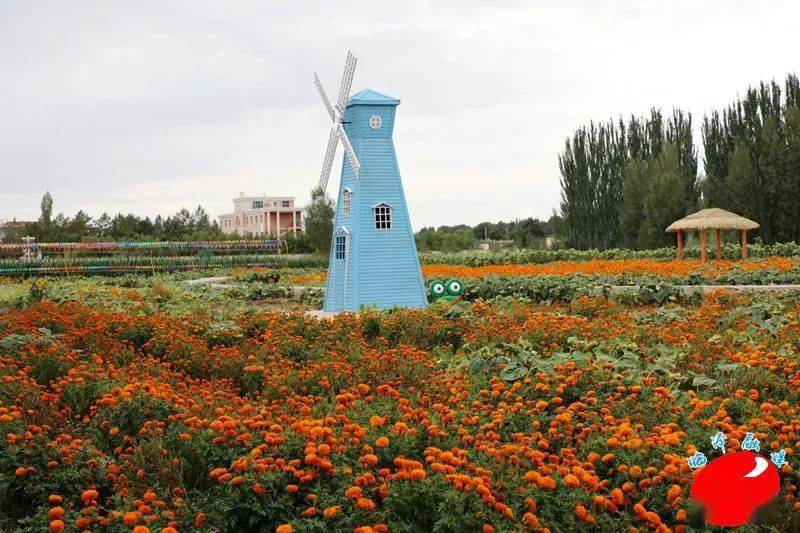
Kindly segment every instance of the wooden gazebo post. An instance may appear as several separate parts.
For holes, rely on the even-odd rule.
[[[742,260],[747,259],[747,230],[743,229],[742,231],[741,229],[741,242],[742,256]]]
[[[701,262],[707,262],[707,230],[704,229],[700,231],[701,251]]]
[[[700,260],[704,263],[708,261],[709,257],[708,249],[709,231],[713,231],[716,243],[715,254],[717,260],[723,259],[723,231],[730,230],[741,231],[742,260],[747,258],[747,231],[758,228],[759,224],[734,213],[717,208],[706,208],[686,216],[672,223],[666,228],[666,232],[677,232],[677,259],[684,259],[683,243],[684,237],[684,232],[698,232],[700,237]]]

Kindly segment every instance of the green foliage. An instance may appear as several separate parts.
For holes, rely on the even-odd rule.
[[[176,411],[166,402],[149,397],[141,393],[137,393],[133,397],[127,398],[114,405],[100,409],[96,416],[100,420],[106,420],[111,427],[119,428],[120,434],[110,446],[122,444],[124,436],[135,437],[139,434],[144,425],[150,421],[156,420],[166,422],[169,416]]]
[[[313,250],[317,253],[327,255],[330,249],[333,228],[334,208],[333,202],[321,187],[315,187],[311,193],[311,203],[306,207],[305,216],[306,235]]]
[[[671,260],[675,259],[675,249],[671,247],[662,247],[648,250],[616,249],[599,250],[595,249],[580,250],[574,249],[520,249],[496,251],[464,251],[455,253],[427,252],[420,255],[421,264],[445,264],[473,266],[508,264],[523,264],[530,263],[541,264],[558,261],[581,261],[601,259],[611,260],[620,259],[638,259]],[[774,257],[800,257],[800,244],[791,242],[771,244],[755,243],[748,245],[748,257],[755,258]],[[723,258],[736,259],[741,258],[741,250],[738,244],[727,243],[723,245]],[[699,246],[685,246],[684,255],[688,258],[699,258]]]
[[[103,394],[111,392],[117,384],[109,380],[100,380],[98,381],[87,381],[83,383],[76,383],[68,385],[61,393],[60,400],[63,407],[70,409],[73,414],[80,415],[87,414],[90,408]]]
[[[421,251],[428,251],[432,250],[443,251],[455,251],[471,249],[475,247],[477,239],[471,228],[459,228],[452,231],[444,228],[435,229],[433,228],[423,228],[415,235],[417,247]]]
[[[452,490],[440,479],[421,482],[402,482],[394,483],[388,497],[382,502],[387,514],[387,525],[390,531],[409,533],[421,532],[444,533],[474,531],[479,531],[485,521],[480,514],[480,498],[475,494],[462,494]]]
[[[152,274],[162,272],[198,271],[213,269],[232,268],[268,267],[273,268],[287,267],[302,268],[326,266],[327,257],[311,255],[245,254],[235,255],[153,256],[128,254],[103,257],[95,257],[73,256],[68,258],[51,256],[46,256],[34,263],[26,263],[14,258],[0,258],[0,276],[37,276],[73,274],[79,272],[84,275],[118,275],[126,273]]]
[[[645,248],[654,248],[669,245],[673,239],[672,235],[665,233],[664,229],[671,223],[687,214],[686,203],[684,196],[684,185],[680,172],[680,155],[676,144],[670,142],[665,145],[662,151],[648,166],[648,173],[647,186],[643,204],[644,217],[639,232],[639,246]]]
[[[564,218],[567,245],[582,249],[593,247],[604,249],[619,246],[654,247],[668,242],[662,232],[669,223],[700,206],[728,209],[758,221],[761,226],[757,234],[767,243],[800,241],[800,208],[796,199],[800,194],[800,83],[796,74],[789,74],[782,87],[774,81],[749,88],[744,96],[722,110],[712,110],[703,120],[702,135],[705,158],[705,178],[699,183],[697,151],[692,141],[692,116],[676,108],[665,121],[660,110],[654,108],[648,117],[632,117],[627,124],[622,119],[581,127],[568,139],[559,158],[562,192],[561,213]],[[658,160],[665,151],[671,151],[668,168],[646,169],[650,163]]]
[[[697,293],[685,292],[676,284],[682,284],[687,281],[701,282],[703,278],[697,279],[677,278],[670,280],[646,276],[639,277],[619,276],[570,276],[502,277],[487,277],[474,279],[465,284],[465,291],[461,298],[468,301],[473,301],[478,299],[489,300],[506,297],[521,298],[530,301],[545,303],[550,303],[559,301],[570,302],[582,296],[607,296],[630,305],[673,302],[696,299]]]
[[[225,289],[225,293],[226,297],[249,300],[285,299],[291,296],[291,288],[285,286],[268,283],[246,283],[248,284],[235,286]]]
[[[224,234],[216,221],[212,222],[211,218],[200,205],[192,212],[182,207],[175,215],[165,218],[158,216],[152,220],[148,217],[143,218],[133,214],[124,215],[120,213],[112,218],[105,212],[95,219],[81,209],[72,218],[61,213],[53,217],[53,198],[48,190],[43,197],[40,205],[41,213],[35,224],[29,230],[38,242],[75,242],[97,240],[136,240],[141,241],[154,240],[158,241],[171,240],[175,241],[188,240],[223,240],[229,237]],[[18,232],[11,236],[17,243],[24,235]]]
[[[512,343],[489,344],[470,351],[470,346],[466,347],[468,352],[457,366],[469,374],[487,376],[495,375],[503,381],[511,382],[540,374],[556,375],[558,368],[565,364],[610,366],[615,372],[625,373],[632,382],[640,382],[644,377],[661,376],[661,381],[676,386],[682,381],[683,377],[677,368],[683,355],[677,347],[671,345],[659,344],[651,346],[641,346],[626,338],[619,338],[598,343],[571,336],[566,339],[561,351],[548,354],[540,353],[533,342],[524,338]]]
[[[661,110],[653,108],[649,117],[632,117],[626,126],[622,119],[599,124],[592,123],[577,130],[566,142],[564,150],[559,156],[562,192],[561,213],[565,221],[567,245],[582,249],[596,247],[604,250],[625,244],[631,247],[634,235],[639,235],[642,215],[640,209],[647,209],[647,199],[654,186],[643,184],[642,167],[630,165],[633,160],[645,163],[658,159],[668,145],[675,154],[669,154],[669,173],[656,167],[648,172],[659,178],[659,185],[654,189],[668,191],[676,196],[671,200],[663,196],[660,201],[672,201],[682,206],[681,210],[697,205],[697,154],[691,140],[692,116],[677,109],[664,121]],[[678,187],[673,187],[674,172],[677,176]],[[651,201],[651,211],[657,208]],[[652,224],[661,222],[653,219]]]
[[[758,87],[750,87],[743,96],[723,109],[714,111],[704,119],[702,127],[706,177],[703,187],[707,205],[732,210],[758,221],[761,227],[756,232],[767,243],[782,241],[800,241],[800,221],[797,199],[800,187],[800,107],[797,96],[800,82],[795,74],[789,74],[782,87],[773,80],[769,83],[761,82]]]
[[[228,347],[234,346],[238,341],[244,337],[244,333],[240,327],[232,321],[228,320],[214,322],[208,325],[205,335],[206,340],[209,347],[221,346]]]
[[[528,218],[506,222],[482,222],[474,226],[462,224],[454,226],[424,227],[415,234],[418,251],[443,251],[447,252],[474,249],[478,241],[484,241],[488,239],[490,246],[513,246],[521,248],[545,248],[545,236],[561,236],[563,232],[563,220],[557,214],[553,214],[547,221],[536,218]]]
[[[625,247],[630,248],[640,247],[640,232],[645,222],[644,206],[648,182],[648,166],[646,162],[633,158],[626,167],[623,179],[623,203],[620,215],[620,223],[622,234],[622,242]]]
[[[0,339],[0,353],[12,355],[19,355],[22,348],[32,344],[41,347],[47,347],[53,343],[60,335],[54,334],[48,329],[43,327],[38,329],[38,334],[34,333],[22,334],[10,334]]]

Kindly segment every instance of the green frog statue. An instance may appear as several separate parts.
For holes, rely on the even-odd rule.
[[[443,301],[450,301],[464,293],[464,286],[459,279],[452,278],[446,281],[442,281],[437,279],[432,281],[428,286],[428,292],[432,297],[434,302]]]

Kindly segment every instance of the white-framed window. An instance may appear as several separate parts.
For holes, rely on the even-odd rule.
[[[373,208],[375,220],[375,228],[378,230],[391,229],[392,225],[392,209],[389,205],[382,203],[377,205]]]
[[[335,260],[341,260],[345,259],[346,241],[346,235],[337,235],[335,238]]]
[[[263,208],[263,201],[253,201],[252,204],[252,208],[255,209]]]
[[[285,200],[281,202],[283,207],[285,208],[290,207],[290,201],[285,201]]]
[[[348,215],[351,209],[351,193],[349,189],[344,189],[342,195],[342,200],[343,214]]]

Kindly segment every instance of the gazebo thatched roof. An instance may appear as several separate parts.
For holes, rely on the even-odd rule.
[[[750,230],[758,228],[759,224],[749,219],[722,209],[716,208],[704,209],[689,215],[671,224],[666,230],[666,232],[675,232],[679,230],[698,231],[711,229],[734,230]]]

